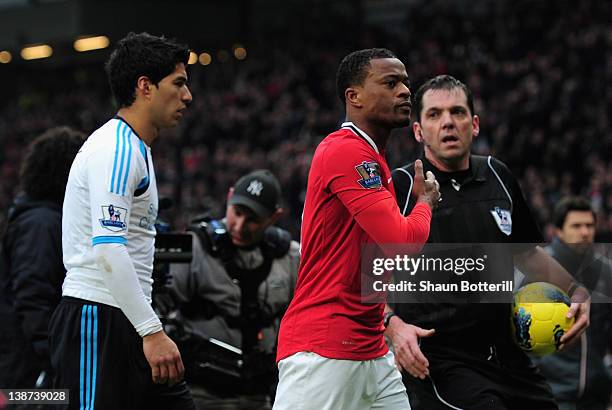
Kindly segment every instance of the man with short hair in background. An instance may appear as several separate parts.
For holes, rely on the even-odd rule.
[[[555,208],[553,216],[555,227],[555,238],[545,250],[574,276],[575,280],[585,285],[593,296],[593,302],[591,306],[591,325],[575,344],[564,350],[548,356],[532,358],[549,382],[560,410],[605,410],[609,404],[612,391],[612,382],[605,365],[604,359],[612,343],[612,264],[610,260],[595,251],[594,244],[596,229],[596,216],[589,201],[583,197],[568,197],[561,200]]]

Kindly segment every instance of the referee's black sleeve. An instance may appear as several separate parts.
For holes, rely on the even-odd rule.
[[[513,203],[512,219],[513,225],[511,240],[512,243],[533,244],[545,242],[543,236],[531,211],[528,206],[522,191],[517,180],[505,164],[497,159],[492,158],[493,165],[495,169],[501,171],[501,178],[508,187],[510,191]]]

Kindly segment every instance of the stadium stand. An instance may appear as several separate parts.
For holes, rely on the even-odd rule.
[[[481,115],[481,134],[474,148],[481,154],[490,153],[505,161],[520,180],[547,238],[552,236],[551,208],[563,196],[570,193],[587,195],[598,215],[599,241],[612,238],[612,136],[610,120],[612,113],[612,3],[593,0],[577,2],[561,0],[552,5],[538,1],[498,2],[484,10],[470,9],[470,2],[447,8],[437,1],[419,3],[406,20],[385,29],[360,24],[358,36],[349,17],[321,15],[316,25],[302,24],[286,33],[271,32],[253,39],[246,60],[221,63],[214,57],[211,66],[193,66],[189,75],[194,102],[181,127],[158,140],[155,152],[160,195],[171,197],[176,205],[164,215],[178,229],[184,228],[192,216],[206,207],[218,211],[224,206],[219,202],[233,180],[254,168],[268,168],[281,178],[288,213],[281,224],[298,237],[302,204],[311,155],[320,139],[338,126],[343,116],[335,94],[334,75],[340,56],[359,47],[385,46],[397,52],[405,61],[414,92],[425,78],[447,72],[466,82],[475,92],[476,112]],[[112,114],[109,91],[100,63],[74,64],[62,67],[0,66],[3,86],[0,116],[0,209],[7,210],[14,196],[18,169],[25,146],[37,135],[51,126],[68,124],[89,134]],[[389,165],[399,165],[414,157],[419,149],[409,129],[399,130],[388,148]],[[4,226],[6,212],[0,213],[0,229]]]

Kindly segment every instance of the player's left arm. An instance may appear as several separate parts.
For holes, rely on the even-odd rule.
[[[151,368],[152,382],[175,384],[183,378],[184,367],[176,344],[165,334],[161,322],[152,307],[140,284],[131,256],[128,251],[127,246],[130,216],[135,191],[147,177],[145,158],[129,137],[129,131],[125,125],[123,129],[123,145],[117,144],[114,150],[101,150],[90,158],[87,164],[87,178],[89,193],[93,253],[100,273],[106,287],[118,306],[142,338],[145,357]],[[121,128],[118,132],[118,141]]]

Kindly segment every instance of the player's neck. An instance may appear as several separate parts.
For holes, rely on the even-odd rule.
[[[158,132],[157,128],[153,125],[145,111],[142,110],[137,106],[133,104],[132,106],[120,108],[117,114],[129,124],[143,142],[149,146],[150,146],[157,136]]]
[[[390,135],[391,130],[387,128],[383,128],[362,119],[357,118],[353,118],[347,117],[346,121],[352,122],[360,129],[364,132],[373,140],[377,147],[379,151],[383,151],[385,148]]]
[[[469,169],[469,155],[466,156],[455,161],[444,161],[440,159],[434,157],[430,151],[425,147],[425,157],[434,167],[440,171],[445,172],[453,172],[464,171]]]

